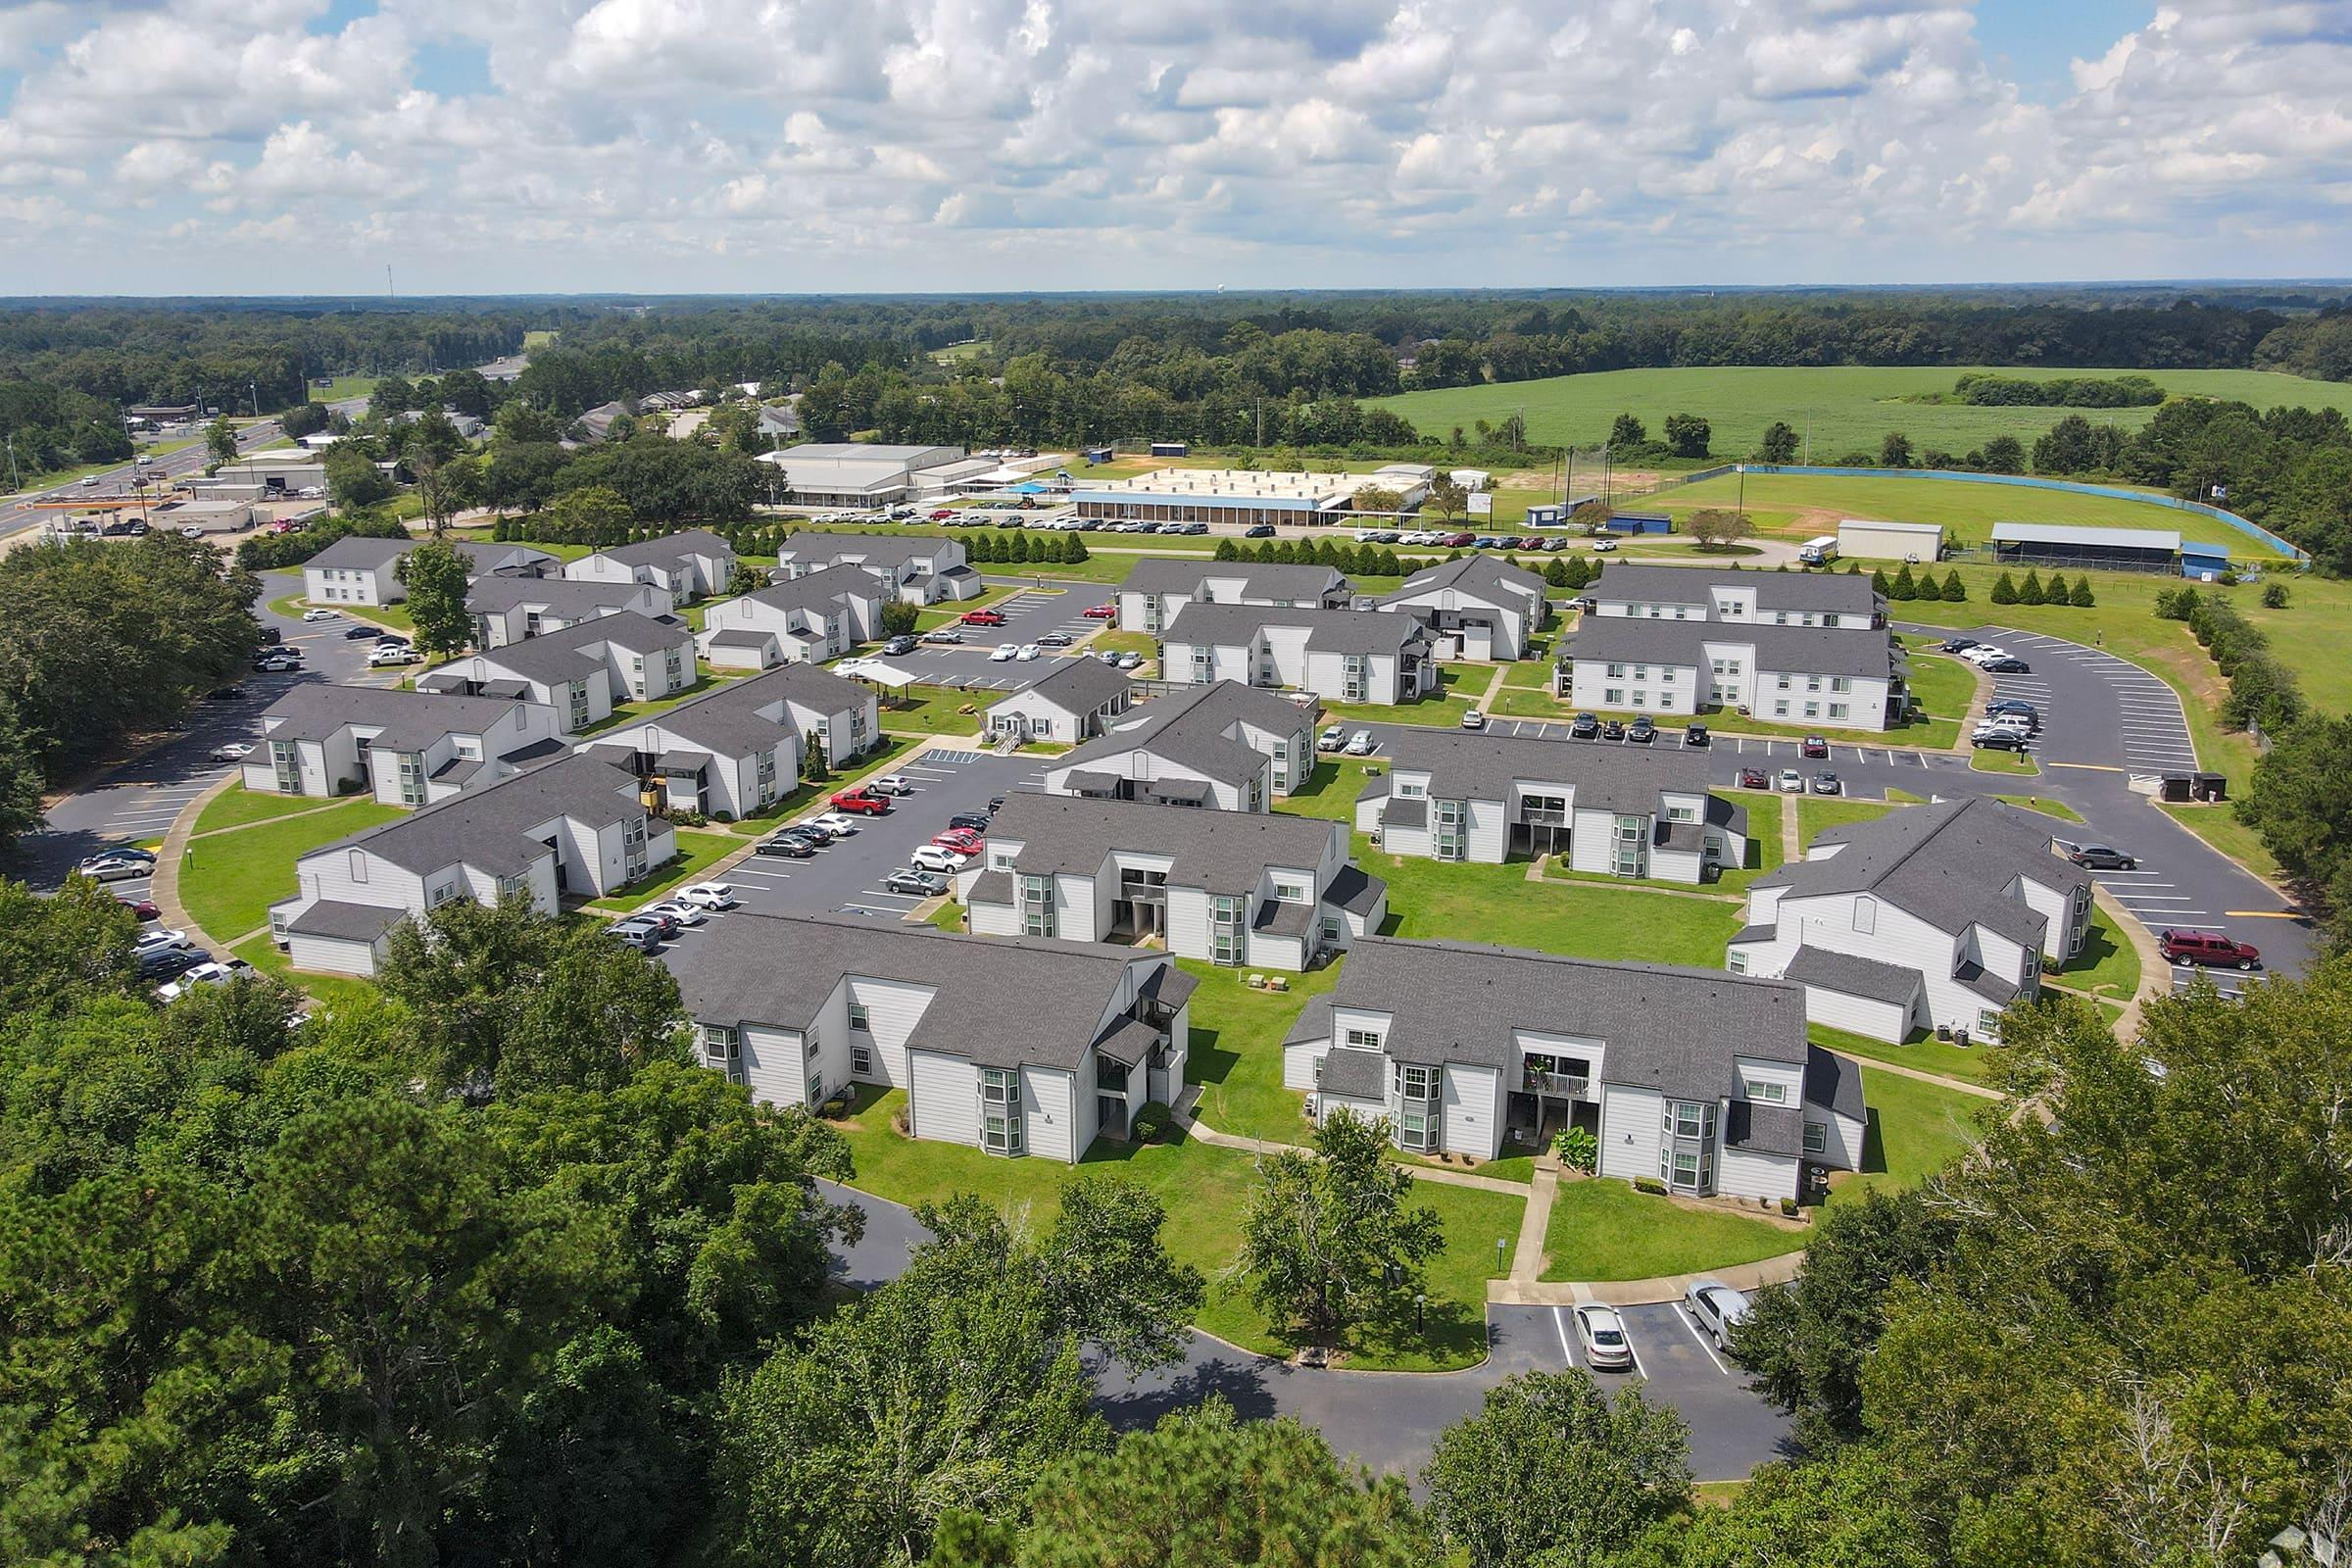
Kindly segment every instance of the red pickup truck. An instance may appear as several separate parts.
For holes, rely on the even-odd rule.
[[[1004,625],[1007,619],[1002,612],[992,610],[975,610],[961,613],[960,620],[962,624],[987,627],[995,627]]]
[[[832,796],[831,804],[836,810],[858,814],[877,815],[886,813],[890,808],[890,803],[886,798],[860,788],[838,793]]]

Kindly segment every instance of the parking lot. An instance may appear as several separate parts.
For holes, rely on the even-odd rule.
[[[1023,689],[1052,670],[1054,658],[1074,657],[1066,650],[1045,649],[1039,660],[996,662],[990,656],[1000,644],[1022,646],[1058,631],[1078,643],[1107,623],[1085,618],[1083,611],[1106,600],[1109,591],[1092,583],[1049,583],[1045,586],[1024,588],[989,608],[1005,614],[1007,622],[1002,627],[969,626],[956,628],[965,640],[959,645],[923,644],[912,654],[898,657],[895,662],[914,671],[924,683],[1002,692]]]

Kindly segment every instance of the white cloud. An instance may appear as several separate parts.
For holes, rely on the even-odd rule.
[[[817,288],[1826,280],[2340,270],[2352,199],[2352,0],[2215,0],[2165,11],[2072,69],[2064,96],[2038,102],[1989,65],[1965,5],[1946,0],[1507,0],[1477,11],[1415,0],[380,0],[374,14],[329,27],[325,0],[39,0],[0,11],[0,52],[23,75],[0,109],[1,263],[21,287],[280,291],[373,286],[385,249],[398,247],[405,290],[657,287],[689,258],[702,286],[773,287],[781,258],[795,286]],[[482,50],[489,90],[429,74],[448,44]]]

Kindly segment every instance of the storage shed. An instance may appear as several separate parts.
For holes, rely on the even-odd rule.
[[[1940,525],[1849,518],[1841,520],[1837,537],[1840,556],[1917,564],[1933,563],[1939,558],[1943,531]]]
[[[1619,512],[1610,516],[1608,527],[1614,532],[1638,534],[1664,534],[1672,531],[1672,518],[1668,514],[1645,512]]]

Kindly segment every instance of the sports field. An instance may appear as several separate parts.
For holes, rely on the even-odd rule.
[[[2352,385],[2251,370],[2179,370],[1962,367],[1903,368],[1856,367],[1789,368],[1730,367],[1636,369],[1412,393],[1373,401],[1410,419],[1423,433],[1445,437],[1455,424],[1471,430],[1482,417],[1493,424],[1523,411],[1530,440],[1544,445],[1598,445],[1619,413],[1635,413],[1656,440],[1670,413],[1699,414],[1712,423],[1712,452],[1728,459],[1752,456],[1766,426],[1783,419],[1810,439],[1810,463],[1830,466],[1856,450],[1875,454],[1887,431],[1902,431],[1919,451],[1933,446],[1960,455],[2004,432],[2031,441],[2071,412],[2134,430],[2151,418],[2155,409],[2082,410],[1983,407],[1905,401],[1950,393],[1957,378],[1975,368],[2027,379],[2148,374],[2171,395],[2241,400],[2262,408],[2282,406],[2334,407],[2352,415]]]
[[[1834,534],[1841,517],[1942,523],[1958,543],[1981,544],[1988,538],[1992,522],[2005,521],[2174,529],[2189,540],[2226,545],[2234,560],[2278,560],[2277,553],[2220,520],[2158,503],[2018,486],[1918,477],[1772,474],[1744,475],[1744,506],[1761,533],[1792,537]],[[1735,473],[1642,497],[1635,506],[1681,514],[1696,509],[1731,507],[1742,497],[1742,478]]]

